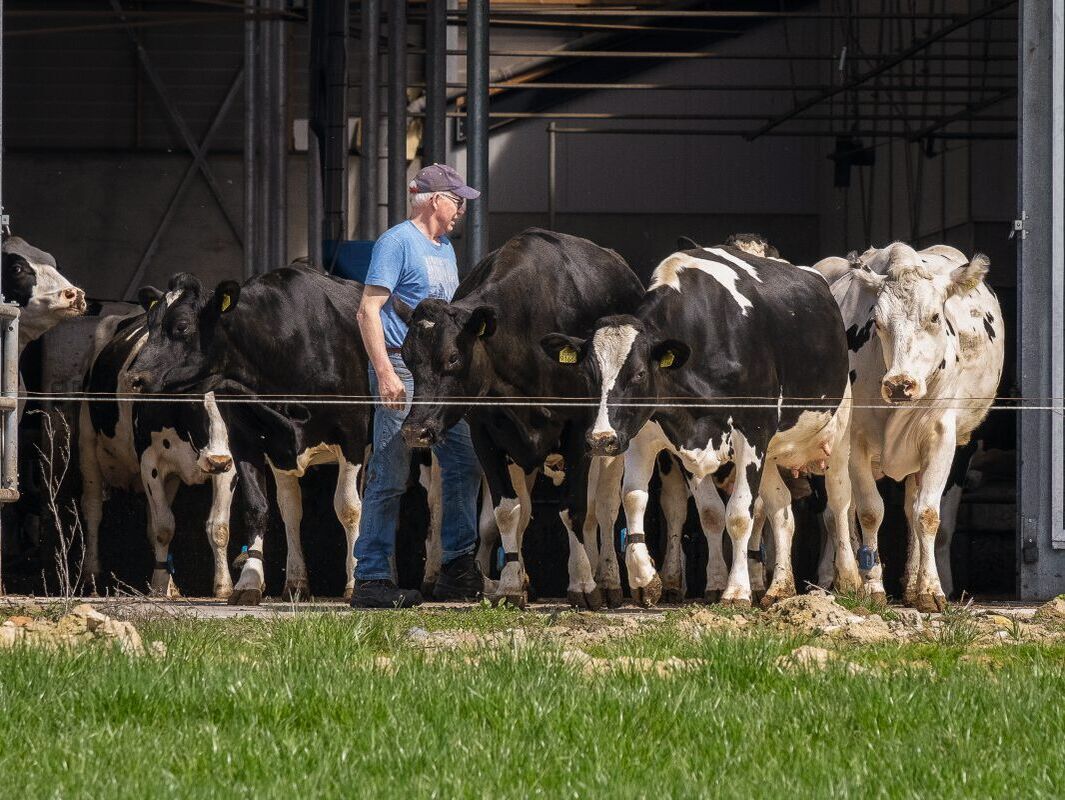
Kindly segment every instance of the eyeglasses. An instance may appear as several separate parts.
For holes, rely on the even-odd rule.
[[[457,210],[461,210],[465,202],[465,199],[452,194],[447,192],[440,192],[439,194],[451,200],[456,206]]]

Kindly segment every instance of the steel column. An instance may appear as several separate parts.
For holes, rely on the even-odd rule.
[[[469,0],[467,16],[467,183],[481,192],[481,197],[470,203],[467,216],[466,270],[471,269],[488,251],[489,163],[489,103],[488,98],[489,56],[488,0]]]
[[[447,35],[446,0],[428,0],[428,14],[426,22],[426,50],[425,67],[427,103],[423,144],[424,160],[426,164],[446,162],[446,132],[447,82],[446,65]]]
[[[406,86],[407,82],[406,43],[407,33],[406,10],[406,0],[389,0],[389,78],[388,97],[389,107],[387,123],[388,139],[388,226],[400,223],[406,218],[407,200],[406,157],[406,113],[407,109]]]
[[[257,171],[255,167],[255,152],[258,139],[256,134],[258,69],[257,35],[256,0],[245,0],[244,6],[246,17],[244,32],[244,70],[246,78],[244,89],[244,145],[243,160],[244,182],[244,277],[249,278],[256,273],[257,256],[254,245],[255,241],[257,196],[256,187]]]
[[[360,99],[361,134],[359,190],[359,235],[361,239],[368,240],[376,239],[378,228],[378,182],[379,96],[378,81],[379,68],[380,7],[379,0],[363,0],[361,7],[361,21],[362,35],[360,45],[361,84]]]
[[[1018,558],[1019,568],[1018,593],[1022,599],[1042,599],[1065,591],[1065,532],[1063,528],[1063,435],[1065,429],[1060,408],[1065,384],[1065,342],[1063,336],[1065,289],[1065,200],[1063,194],[1065,159],[1065,71],[1063,67],[1065,25],[1061,3],[1022,3],[1020,25],[1020,114],[1018,272],[1018,368],[1021,393],[1026,405],[1058,406],[1058,410],[1031,410],[1018,413]]]
[[[287,178],[289,129],[287,89],[288,24],[283,15],[287,0],[271,0],[270,10],[277,14],[263,24],[269,30],[270,52],[270,81],[271,95],[268,110],[268,124],[266,135],[270,137],[271,175],[268,203],[270,224],[268,229],[271,251],[270,268],[278,267],[288,263],[287,241]]]

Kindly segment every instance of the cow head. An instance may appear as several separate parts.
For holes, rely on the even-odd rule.
[[[130,366],[129,382],[134,391],[152,392],[183,391],[207,378],[211,371],[211,349],[221,318],[235,308],[241,288],[235,281],[224,281],[212,292],[206,291],[197,277],[188,273],[179,273],[171,278],[165,293],[151,286],[140,289],[139,300],[147,312],[148,338]]]
[[[883,352],[886,370],[880,389],[885,402],[901,404],[917,401],[926,395],[930,379],[944,359],[948,343],[945,303],[951,296],[968,293],[981,282],[988,272],[989,261],[985,255],[977,254],[968,262],[948,272],[929,270],[914,249],[898,242],[886,250],[864,255],[856,259],[854,276],[877,295],[873,317]],[[871,258],[887,258],[886,270],[874,270],[867,268]]]
[[[86,310],[86,302],[83,290],[72,285],[57,269],[55,260],[51,255],[32,246],[19,237],[12,236],[5,239],[2,246],[2,291],[5,298],[14,302],[22,309],[20,317],[20,344],[24,345],[42,335],[65,318],[82,315]]]
[[[403,426],[403,435],[411,446],[424,447],[433,445],[442,434],[461,419],[467,406],[451,402],[482,396],[485,390],[485,365],[479,362],[486,357],[482,342],[496,333],[496,311],[487,305],[467,310],[437,299],[424,300],[413,310],[393,296],[393,306],[408,325],[408,332],[402,347],[403,360],[412,374],[414,382],[414,405]]]
[[[679,341],[662,337],[647,328],[643,322],[633,316],[614,316],[599,320],[590,339],[581,339],[558,333],[549,334],[541,339],[541,347],[547,356],[561,365],[581,371],[592,392],[599,395],[599,405],[593,426],[587,433],[587,444],[594,455],[613,456],[625,451],[630,441],[650,418],[664,373],[682,367],[690,355],[690,347]]]

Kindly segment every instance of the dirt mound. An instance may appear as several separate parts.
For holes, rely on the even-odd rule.
[[[1040,622],[1065,623],[1065,595],[1060,595],[1050,601],[1039,607],[1035,612],[1034,619]]]
[[[723,632],[729,632],[751,627],[753,622],[742,614],[722,614],[706,608],[697,608],[689,616],[678,623],[679,631],[695,638],[699,638],[705,635]]]
[[[144,645],[138,632],[132,623],[116,620],[96,610],[90,604],[80,604],[55,621],[43,618],[19,614],[9,617],[0,627],[0,647],[12,647],[19,644],[47,648],[73,648],[99,642],[119,648],[122,652],[132,655],[140,655],[145,653]],[[153,642],[150,649],[153,654],[165,653],[165,646],[158,642]]]
[[[832,595],[817,592],[787,598],[775,604],[768,610],[767,615],[773,622],[811,633],[830,633],[847,625],[863,623],[864,618],[852,613],[838,604]]]
[[[650,673],[663,677],[698,668],[707,662],[701,659],[684,659],[676,657],[657,659],[641,657],[621,656],[613,658],[597,658],[579,650],[566,650],[561,654],[564,663],[579,670],[583,674],[589,676],[607,674],[614,672],[627,672]]]

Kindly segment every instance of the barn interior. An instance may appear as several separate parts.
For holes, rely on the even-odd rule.
[[[306,255],[338,274],[357,278],[368,242],[406,215],[406,181],[423,164],[447,161],[484,193],[455,238],[462,269],[530,225],[577,234],[620,252],[644,281],[682,236],[710,245],[735,232],[758,232],[796,265],[902,240],[919,247],[940,243],[991,257],[990,281],[1007,317],[1007,351],[1000,398],[1047,398],[1061,395],[1060,254],[1061,197],[1049,191],[1051,174],[1060,174],[1060,100],[1040,103],[1034,89],[1059,64],[1046,57],[1061,19],[1012,0],[680,0],[669,2],[590,0],[367,0],[347,3],[324,0],[3,0],[3,203],[12,231],[52,253],[68,279],[99,301],[131,301],[143,285],[163,287],[174,272],[193,271],[207,284],[249,277]],[[994,410],[984,425],[985,453],[964,491],[952,552],[956,590],[982,598],[1037,596],[1062,590],[1061,424],[1059,415]],[[40,415],[28,413],[21,424],[20,504],[4,508],[2,576],[7,591],[40,593],[57,590],[56,551],[79,496],[75,457],[57,492],[40,469],[40,449],[51,453]],[[35,409],[58,412],[74,427],[96,316],[62,324],[25,352],[20,366]],[[304,485],[304,544],[314,594],[341,593],[344,539],[331,507],[335,467],[318,467]],[[105,510],[102,553],[112,590],[143,591],[151,565],[141,497],[114,490]],[[539,595],[565,595],[566,544],[553,487],[541,478],[524,553]],[[177,579],[187,595],[210,595],[211,559],[203,531],[209,488],[182,487],[173,553]],[[425,496],[412,480],[400,527],[399,582],[418,585],[424,556]],[[881,537],[890,593],[896,595],[906,539],[901,488],[887,480],[881,486],[889,511]],[[817,516],[800,510],[795,569],[800,580],[816,581]],[[685,529],[689,595],[701,596],[705,545],[693,505]],[[283,558],[268,560],[267,591],[280,590]],[[283,553],[284,535],[277,517],[265,547]],[[662,536],[661,513],[651,505],[649,539]]]

